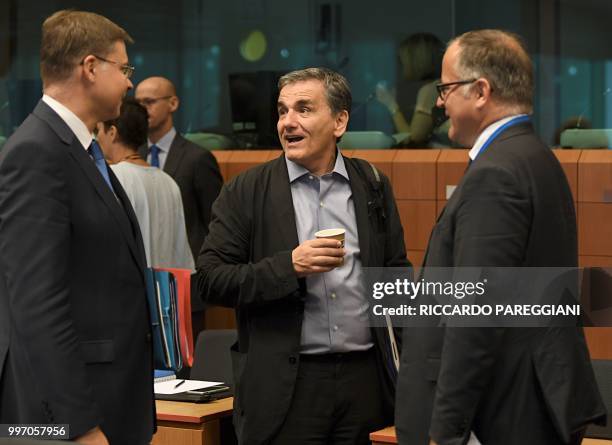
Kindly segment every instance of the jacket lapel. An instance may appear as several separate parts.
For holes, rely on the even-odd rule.
[[[289,180],[288,171],[286,165],[285,156],[281,154],[274,162],[273,170],[270,179],[271,200],[270,198],[271,212],[275,216],[274,220],[282,222],[273,229],[278,230],[282,241],[282,245],[292,249],[299,245],[299,241],[295,217],[294,205],[292,200],[291,187]]]
[[[183,158],[186,152],[183,150],[183,146],[186,141],[181,135],[177,133],[172,143],[165,162],[163,170],[171,176],[174,177]]]
[[[109,174],[111,181],[119,199],[124,203],[124,209],[117,200],[92,160],[77,138],[65,123],[48,105],[41,101],[35,109],[33,113],[49,124],[64,143],[68,145],[69,152],[90,182],[118,224],[121,232],[126,240],[137,264],[142,267],[138,268],[144,271],[143,259],[136,246],[136,238],[127,215],[127,209],[131,209],[131,205],[120,184],[108,166]]]
[[[361,257],[362,266],[367,268],[370,264],[370,236],[371,238],[368,210],[368,198],[370,195],[368,179],[361,176],[356,170],[353,163],[357,161],[344,157],[345,163],[349,177],[355,211]]]
[[[136,233],[132,229],[132,224],[128,216],[128,209],[133,214],[131,204],[127,198],[119,182],[108,166],[109,176],[117,197],[113,194],[95,165],[85,151],[77,139],[75,138],[73,143],[69,147],[70,153],[91,183],[117,223],[141,271],[146,267],[142,262],[142,257],[137,248],[136,241]],[[122,202],[118,202],[117,198]]]

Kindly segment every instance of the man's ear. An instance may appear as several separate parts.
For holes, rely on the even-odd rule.
[[[492,88],[490,82],[485,78],[479,78],[475,83],[473,87],[474,94],[476,94],[477,101],[476,103],[477,107],[482,107],[486,104],[491,101]]]
[[[83,60],[80,66],[82,69],[83,76],[89,80],[89,81],[93,81],[95,78],[95,70],[97,62],[96,56],[91,55],[87,55]]]
[[[177,96],[173,96],[169,98],[170,109],[173,114],[178,108],[180,104],[180,101],[178,97]]]
[[[119,138],[118,135],[118,131],[116,126],[115,125],[111,125],[108,131],[110,137],[113,143],[117,143]]]
[[[335,121],[334,136],[337,138],[341,137],[346,131],[349,119],[349,113],[345,110],[340,111],[335,117]]]

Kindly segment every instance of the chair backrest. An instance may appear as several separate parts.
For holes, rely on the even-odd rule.
[[[607,425],[604,427],[593,425],[589,426],[586,433],[586,437],[612,439],[612,364],[612,360],[594,360],[592,362],[593,368],[598,386],[608,413]]]
[[[346,131],[338,144],[341,149],[387,149],[395,145],[395,140],[390,136],[380,131]]]
[[[612,148],[612,129],[567,129],[562,132],[560,138],[560,143],[561,147],[600,149]]]
[[[237,148],[238,144],[228,137],[224,135],[220,134],[210,133],[189,133],[185,134],[185,138],[206,149],[211,150],[220,150],[232,148]]]
[[[191,379],[211,381],[221,381],[231,386],[233,383],[230,347],[237,341],[237,334],[236,330],[230,329],[223,329],[221,330],[205,330],[200,333],[198,337],[194,353],[194,363],[190,375]]]

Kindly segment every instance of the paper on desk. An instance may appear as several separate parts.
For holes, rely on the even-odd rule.
[[[175,386],[183,379],[175,379],[154,384],[154,392],[157,394],[176,394],[188,391],[200,390],[217,385],[224,384],[221,382],[214,382],[194,380],[185,380],[185,382],[179,386],[175,388]]]

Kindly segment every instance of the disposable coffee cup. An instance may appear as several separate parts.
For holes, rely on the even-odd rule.
[[[345,244],[345,229],[339,228],[333,228],[329,229],[321,230],[315,233],[315,237],[318,239],[333,239],[337,240],[341,242],[341,247],[343,248]],[[342,260],[342,264],[344,264],[344,257]]]

